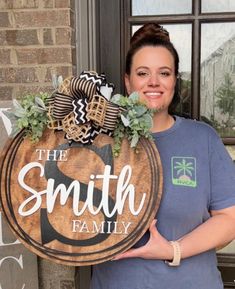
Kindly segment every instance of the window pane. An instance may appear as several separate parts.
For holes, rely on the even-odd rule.
[[[226,253],[230,254],[234,254],[235,252],[235,240],[233,241],[225,247],[217,252],[219,253],[223,253],[227,254]]]
[[[190,116],[191,112],[191,59],[192,47],[191,43],[192,33],[192,26],[189,24],[179,24],[175,25],[163,25],[164,28],[169,32],[171,40],[175,47],[178,52],[180,61],[179,66],[179,71],[181,76],[180,87],[180,103],[177,108],[177,112],[183,114]],[[132,26],[132,31],[133,33],[141,26]]]
[[[182,14],[191,14],[192,12],[192,0],[181,0],[179,5],[179,2],[174,0],[147,0],[149,1],[143,0],[133,0],[132,3],[132,14],[133,16],[142,15],[161,15]]]
[[[201,118],[214,126],[218,131],[222,137],[235,137],[235,37],[234,33],[235,29],[235,22],[233,23],[218,23],[202,24],[201,31],[201,110]]]
[[[202,1],[201,5],[202,13],[213,12],[235,12],[235,1],[233,0],[200,0]]]

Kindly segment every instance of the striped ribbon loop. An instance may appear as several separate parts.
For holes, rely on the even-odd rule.
[[[93,71],[83,71],[80,75],[80,79],[85,79],[86,81],[90,81],[92,82],[99,87],[102,83],[106,83],[106,77],[104,73],[98,74],[97,72]]]
[[[115,86],[111,83],[107,83],[105,75],[92,71],[83,71],[79,77],[72,76],[65,79],[56,92],[52,94],[48,101],[50,108],[51,114],[55,121],[61,121],[63,130],[65,131],[67,139],[87,144],[88,143],[92,143],[96,136],[101,133],[104,133],[111,136],[115,128],[121,108],[109,100]],[[49,124],[49,127],[56,129],[55,124]]]
[[[71,93],[73,97],[78,99],[81,98],[88,98],[88,101],[90,101],[93,95],[96,93],[97,89],[96,85],[94,82],[85,80],[86,79],[82,79],[75,77],[74,76],[71,80],[70,89],[71,89]]]
[[[83,98],[79,99],[77,99],[72,102],[73,106],[73,111],[75,116],[75,120],[76,124],[82,124],[86,123],[90,120],[88,116],[87,115],[87,103],[88,105],[87,99]]]

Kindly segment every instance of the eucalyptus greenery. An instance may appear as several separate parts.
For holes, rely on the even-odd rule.
[[[30,138],[32,142],[37,142],[41,137],[45,128],[46,128],[48,116],[47,115],[47,109],[45,103],[46,99],[50,96],[46,93],[41,92],[37,94],[34,93],[23,95],[20,100],[13,99],[13,110],[5,112],[11,121],[13,125],[13,129],[11,135],[13,138],[20,130],[25,129],[26,136]]]
[[[38,93],[28,93],[22,96],[18,100],[13,98],[13,109],[9,111],[4,112],[11,121],[12,125],[12,131],[11,136],[14,137],[20,130],[25,129],[26,137],[29,137],[31,141],[35,143],[39,141],[47,125],[48,121],[47,109],[46,105],[47,99],[51,96],[47,93],[40,92]],[[55,91],[63,81],[63,77],[52,74],[52,85]]]
[[[150,130],[153,124],[152,117],[155,111],[155,110],[147,108],[145,104],[140,102],[138,92],[134,92],[128,97],[118,94],[114,95],[111,99],[112,102],[118,105],[124,109],[120,114],[120,119],[117,123],[117,125],[114,131],[114,142],[113,151],[115,158],[120,154],[121,144],[123,137],[127,137],[130,143],[130,146],[137,151],[137,145],[140,138],[141,137],[152,139],[152,136]]]
[[[138,93],[134,92],[128,97],[118,94],[114,95],[111,99],[111,101],[121,107],[120,112],[121,110],[113,136],[114,136],[114,142],[113,151],[115,158],[119,155],[123,138],[126,137],[129,141],[131,147],[137,151],[137,145],[140,137],[143,137],[151,139],[152,137],[150,130],[152,126],[152,117],[155,110],[148,109],[145,104],[140,102]],[[25,129],[26,137],[29,137],[32,142],[36,142],[39,141],[48,123],[48,111],[46,103],[50,95],[47,93],[40,92],[40,93],[30,93],[23,96],[18,100],[14,99],[13,102],[13,110],[5,112],[13,124],[12,137],[14,137],[20,130]],[[53,78],[52,84],[55,91],[63,80],[61,76]]]
[[[52,85],[55,91],[57,90],[62,83],[63,81],[63,77],[61,76],[62,75],[58,76],[55,74],[53,74],[52,77]]]

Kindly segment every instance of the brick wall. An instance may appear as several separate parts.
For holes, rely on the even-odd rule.
[[[52,91],[52,85],[51,81],[53,73],[65,77],[72,74],[75,70],[75,9],[74,11],[75,0],[0,0],[0,107],[9,107],[10,100],[27,92]],[[75,289],[75,279],[74,281],[75,268],[56,264],[41,258],[38,258],[39,289]]]
[[[0,0],[0,100],[9,100],[13,97],[17,97],[28,91],[45,91],[52,88],[51,83],[52,74],[62,75],[64,77],[72,74],[75,67],[75,43],[74,0]]]

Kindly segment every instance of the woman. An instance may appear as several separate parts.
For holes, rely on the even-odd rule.
[[[149,107],[157,110],[154,116],[152,132],[162,160],[164,180],[164,192],[158,213],[144,237],[130,250],[116,257],[112,262],[108,262],[94,266],[91,289],[98,289],[222,289],[223,285],[217,266],[215,248],[221,246],[235,239],[235,181],[234,166],[220,139],[214,130],[206,124],[200,122],[171,115],[170,108],[177,95],[175,91],[178,75],[178,54],[170,41],[168,33],[160,26],[156,24],[146,24],[135,33],[131,41],[131,46],[127,55],[125,82],[128,94],[137,90],[141,99]]]

